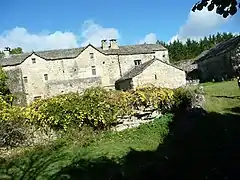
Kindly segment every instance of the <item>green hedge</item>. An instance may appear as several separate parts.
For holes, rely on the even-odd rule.
[[[148,87],[142,87],[135,90],[125,92],[121,91],[110,91],[100,88],[92,88],[88,89],[81,95],[74,93],[56,96],[51,98],[34,102],[24,110],[25,116],[30,123],[33,123],[39,126],[49,126],[54,129],[62,129],[67,130],[68,126],[72,125],[79,126],[86,124],[96,129],[105,129],[110,128],[112,124],[116,123],[117,117],[123,115],[128,115],[133,113],[141,107],[153,107],[165,112],[181,106],[186,107],[191,101],[191,93],[181,88],[174,90],[164,88]]]

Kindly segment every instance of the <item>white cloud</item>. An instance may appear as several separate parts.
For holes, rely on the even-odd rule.
[[[44,33],[34,34],[27,31],[27,29],[21,27],[17,27],[12,29],[13,30],[6,31],[0,35],[0,49],[2,49],[7,46],[13,48],[18,47],[22,47],[24,51],[29,51],[36,50],[34,51],[40,50],[53,49],[66,48],[70,48],[77,47],[77,39],[75,35],[73,33],[69,32],[65,32],[57,31],[53,33],[47,33],[49,34]]]
[[[219,30],[219,28],[229,20],[229,18],[224,18],[216,13],[216,9],[215,9],[212,11],[208,11],[207,8],[203,8],[203,10],[194,12],[190,11],[188,18],[184,25],[181,27],[176,35],[172,37],[171,41],[178,39],[182,41],[184,41],[188,38],[194,39],[198,40],[204,36],[206,36],[210,34],[215,33]]]
[[[83,23],[82,28],[81,36],[82,43],[79,43],[78,35],[77,35],[72,32],[66,32],[58,31],[50,33],[48,31],[44,31],[35,34],[30,32],[24,27],[16,27],[10,30],[3,32],[0,36],[0,50],[7,46],[13,48],[22,47],[24,52],[35,50],[33,51],[46,50],[55,49],[72,48],[86,45],[90,43],[94,45],[99,46],[102,39],[109,39],[114,38],[119,39],[120,37],[118,30],[113,28],[105,28],[98,24],[94,23],[94,21],[88,20]]]
[[[81,46],[85,46],[90,43],[95,46],[100,46],[101,44],[101,40],[105,39],[109,40],[110,39],[120,39],[120,34],[117,29],[113,28],[105,28],[98,24],[94,23],[94,21],[90,20],[88,20],[83,23],[82,30],[81,39],[82,37],[83,41],[81,44]]]
[[[145,43],[150,44],[154,43],[155,44],[157,40],[157,38],[156,34],[152,33],[147,34],[144,38],[145,39],[140,40],[139,43],[140,44],[144,44]]]

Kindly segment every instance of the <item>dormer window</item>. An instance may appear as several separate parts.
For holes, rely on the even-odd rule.
[[[134,60],[135,67],[136,66],[142,65],[141,64],[141,60]]]
[[[94,59],[94,53],[93,53],[88,54],[90,55],[90,59]]]
[[[33,64],[36,63],[36,58],[32,58],[32,62]]]

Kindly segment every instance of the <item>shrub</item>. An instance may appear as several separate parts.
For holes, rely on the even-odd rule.
[[[61,95],[53,97],[48,99],[40,100],[34,102],[29,106],[26,108],[24,113],[29,123],[37,125],[38,127],[42,127],[49,126],[53,129],[58,130],[58,129],[62,129],[66,130],[68,125],[71,123],[76,123],[77,121],[80,125],[81,124],[83,117],[84,113],[83,115],[81,108],[82,100],[81,96],[76,93],[68,93],[70,94]]]
[[[73,126],[80,127],[85,124],[96,129],[107,129],[115,123],[116,123],[118,116],[134,114],[133,113],[142,107],[152,107],[160,110],[163,112],[167,112],[173,108],[177,108],[181,106],[187,106],[191,100],[190,94],[185,90],[180,88],[175,90],[164,88],[159,88],[151,86],[140,87],[135,90],[125,91],[127,92],[119,91],[108,91],[102,88],[88,88],[81,96],[77,93],[72,93],[56,96],[48,99],[36,101],[26,108],[25,114],[29,122],[36,124],[41,127],[48,126],[54,129],[58,130],[62,129],[66,131],[69,126]]]
[[[25,131],[24,117],[22,113],[22,109],[18,107],[13,106],[13,107],[5,101],[4,100],[2,96],[0,96],[0,147],[13,147],[18,146],[24,143],[24,142],[27,138]]]

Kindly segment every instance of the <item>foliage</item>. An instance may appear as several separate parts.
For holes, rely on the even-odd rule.
[[[22,109],[18,107],[13,107],[4,100],[2,96],[0,96],[0,147],[11,147],[18,146],[23,143],[26,139],[27,138],[25,134],[24,123],[24,117],[22,113]]]
[[[69,126],[81,127],[83,125],[87,125],[96,129],[108,129],[114,124],[119,116],[132,114],[141,107],[153,107],[162,111],[167,111],[174,107],[178,106],[189,97],[185,95],[185,91],[176,91],[180,96],[174,96],[175,91],[170,89],[153,87],[139,87],[138,89],[125,92],[119,91],[108,91],[101,88],[93,88],[87,89],[81,96],[77,93],[72,93],[53,97],[48,99],[36,101],[26,108],[24,113],[29,122],[41,127],[48,126],[57,130],[67,130]]]
[[[196,58],[196,57],[204,51],[209,49],[219,43],[227,40],[235,36],[231,33],[218,33],[216,34],[210,35],[201,39],[198,41],[191,39],[187,39],[185,43],[179,40],[176,40],[168,44],[164,42],[158,41],[157,40],[157,44],[161,44],[167,48],[169,52],[169,57],[171,62],[175,62],[183,60]]]
[[[10,94],[10,92],[7,86],[6,81],[7,83],[7,78],[8,78],[6,73],[3,71],[2,67],[0,67],[0,95],[3,96]]]
[[[11,49],[10,54],[22,54],[23,52],[22,48],[20,47],[16,47],[18,48]]]
[[[205,7],[209,8],[208,9],[208,11],[210,11],[214,10],[215,7],[216,9],[216,13],[220,15],[222,15],[222,17],[226,18],[230,15],[232,16],[236,14],[238,10],[239,7],[240,9],[240,2],[237,0],[202,0],[200,1],[199,1],[193,6],[192,11],[195,12],[195,10],[199,10],[200,11]]]
[[[0,68],[0,97],[1,95],[4,99],[5,100],[9,103],[12,103],[13,101],[14,96],[11,93],[7,85],[7,83],[8,77],[6,73],[2,68],[1,66]]]
[[[10,50],[10,54],[22,54],[23,52],[22,48],[20,47],[16,47],[18,48],[14,48]],[[0,59],[4,57],[4,52],[2,51],[0,51]]]

